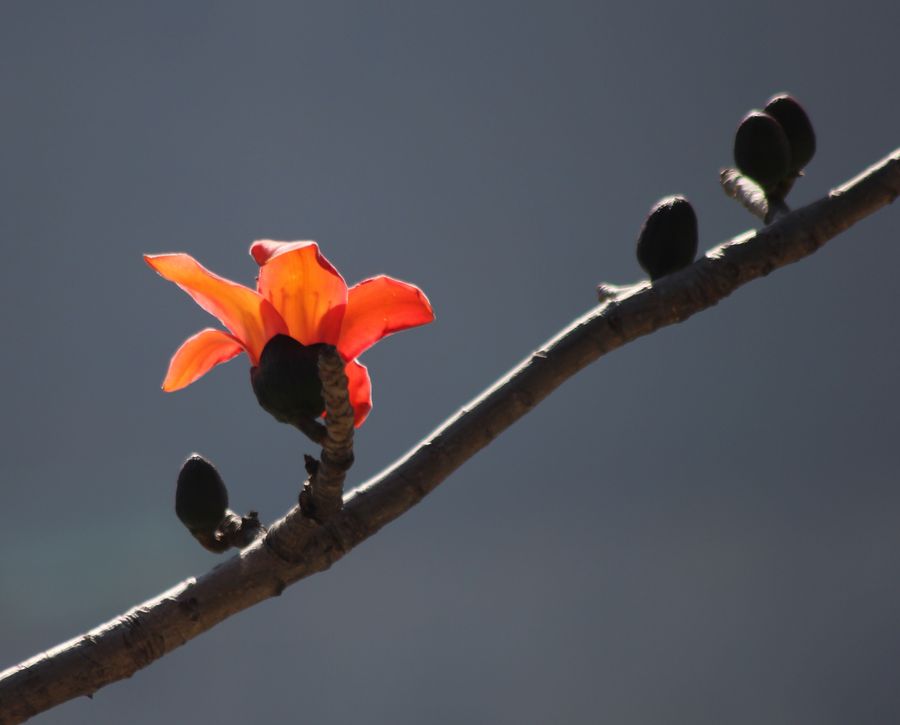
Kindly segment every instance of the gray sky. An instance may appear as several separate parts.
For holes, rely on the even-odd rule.
[[[294,501],[309,444],[256,407],[242,356],[175,395],[158,390],[169,356],[185,337],[215,321],[140,261],[144,252],[187,251],[217,273],[250,284],[256,269],[246,250],[256,238],[315,239],[350,283],[383,272],[420,284],[435,305],[436,323],[382,342],[362,357],[373,377],[375,408],[359,435],[351,484],[374,474],[594,301],[594,284],[638,280],[633,243],[647,210],[661,196],[680,192],[694,201],[704,250],[754,224],[716,185],[740,117],[776,92],[789,89],[804,102],[818,132],[819,151],[789,201],[809,202],[899,145],[895,2],[784,3],[364,2],[6,2],[0,23],[2,300],[4,394],[0,424],[0,649],[5,667],[85,630],[216,562],[185,533],[172,512],[175,476],[185,455],[197,449],[217,463],[237,508],[275,518]],[[701,316],[630,345],[580,374],[407,515],[328,571],[224,624],[129,680],[36,718],[42,723],[182,722],[197,716],[224,724],[294,716],[316,723],[885,723],[899,718],[900,492],[897,485],[898,209],[887,209],[802,263],[755,283]]]

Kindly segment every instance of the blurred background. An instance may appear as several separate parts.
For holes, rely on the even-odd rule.
[[[595,301],[595,283],[639,280],[633,244],[648,209],[662,195],[685,193],[698,210],[703,250],[757,223],[717,186],[739,119],[774,93],[788,89],[804,103],[818,132],[819,152],[788,201],[798,206],[820,196],[900,145],[895,48],[900,11],[895,3],[795,3],[403,2],[4,2],[0,30],[3,357],[0,433],[0,670],[92,627],[219,561],[191,540],[172,512],[175,476],[185,456],[198,450],[218,464],[236,508],[274,519],[294,502],[310,443],[257,408],[243,355],[175,395],[159,390],[169,357],[187,336],[215,321],[142,263],[143,252],[187,251],[219,274],[251,285],[256,269],[246,250],[254,238],[315,239],[350,283],[381,272],[414,282],[428,293],[438,316],[435,324],[385,340],[362,357],[373,377],[375,408],[359,434],[350,485],[367,480]],[[894,207],[857,226],[810,259],[752,284],[712,310],[625,347],[584,371],[460,470],[424,502],[329,570],[226,622],[131,678],[36,718],[41,723],[243,722],[275,718],[322,723],[882,723],[900,719],[900,489],[897,484],[900,210]]]

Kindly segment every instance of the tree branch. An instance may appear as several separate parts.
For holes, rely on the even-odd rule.
[[[349,399],[348,382],[345,372],[345,363],[335,348],[330,347],[319,354],[319,371],[326,408],[326,436],[318,464],[310,475],[309,487],[314,517],[323,523],[342,507],[343,486],[346,475],[353,463],[354,412]]]
[[[466,461],[578,371],[605,354],[637,338],[684,319],[717,303],[743,284],[811,254],[830,239],[892,201],[900,194],[900,153],[899,149],[822,199],[786,215],[761,231],[749,231],[716,247],[691,266],[650,285],[635,285],[610,294],[608,286],[602,302],[570,325],[452,417],[402,459],[346,496],[343,507],[322,525],[309,528],[287,558],[271,545],[279,530],[304,516],[298,505],[271,528],[269,534],[198,579],[191,578],[93,630],[0,673],[0,723],[16,723],[76,696],[91,694],[102,686],[129,676],[228,617],[284,590],[289,584],[327,568],[362,541],[411,508]]]
[[[306,455],[306,466],[309,477],[299,497],[299,509],[303,516],[286,516],[271,527],[266,540],[269,547],[283,560],[296,562],[302,554],[304,542],[320,525],[325,523],[340,510],[343,504],[343,485],[348,471],[353,464],[354,411],[349,400],[348,381],[344,371],[345,363],[335,348],[328,346],[320,352],[318,366],[326,408],[326,432],[322,440],[322,449],[319,460]]]
[[[726,195],[742,204],[749,212],[763,220],[767,225],[790,211],[785,203],[784,199],[797,177],[793,177],[781,185],[780,195],[771,198],[752,180],[740,173],[737,169],[725,168],[720,171],[720,184]]]

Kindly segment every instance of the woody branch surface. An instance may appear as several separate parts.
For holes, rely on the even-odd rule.
[[[343,487],[346,475],[353,463],[354,412],[349,398],[348,383],[344,370],[344,362],[335,348],[327,347],[319,355],[318,367],[326,409],[326,431],[322,441],[322,449],[319,460],[306,456],[306,464],[309,477],[300,495],[296,515],[293,511],[270,527],[266,540],[266,545],[285,561],[297,561],[303,554],[303,543],[321,523],[325,523],[339,511],[343,504]]]
[[[575,321],[448,420],[402,459],[346,496],[343,507],[323,525],[310,529],[287,558],[276,553],[265,537],[197,579],[189,579],[91,631],[0,673],[0,723],[16,723],[69,699],[90,694],[105,685],[127,677],[230,616],[283,591],[289,584],[328,568],[351,549],[415,505],[450,474],[574,374],[607,353],[639,337],[682,320],[717,303],[740,286],[810,254],[861,219],[892,202],[900,192],[900,148],[824,198],[788,214],[761,231],[751,231],[718,245],[693,265],[654,284],[633,287],[604,301]],[[295,506],[273,529],[289,525],[303,513]]]
[[[354,412],[350,402],[344,362],[335,348],[329,347],[320,354],[318,366],[326,408],[326,436],[319,461],[310,477],[311,497],[316,518],[324,522],[342,507],[343,484],[353,461]]]

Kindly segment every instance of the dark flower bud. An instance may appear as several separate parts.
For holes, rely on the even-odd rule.
[[[790,173],[795,176],[809,163],[815,154],[816,146],[816,138],[810,119],[801,105],[791,96],[787,94],[779,94],[770,99],[765,107],[764,112],[775,118],[782,128],[788,141],[791,155]]]
[[[272,338],[263,349],[258,365],[251,368],[251,383],[260,406],[279,421],[296,425],[300,419],[312,421],[322,415],[325,409],[318,366],[319,352],[328,345],[321,343],[305,346],[292,337],[279,334]]]
[[[696,215],[689,201],[684,196],[672,196],[661,199],[654,205],[643,225],[637,243],[637,257],[640,265],[649,275],[652,281],[688,266],[694,261],[698,246],[698,227]]]
[[[766,113],[758,111],[752,111],[746,115],[737,129],[734,145],[734,160],[740,172],[757,182],[764,191],[771,192],[789,175],[791,167],[791,152],[788,140],[784,130],[776,119]]]
[[[211,538],[226,514],[228,506],[228,493],[225,485],[214,465],[198,454],[192,454],[183,465],[177,479],[175,510],[178,517],[190,532],[197,537]]]

